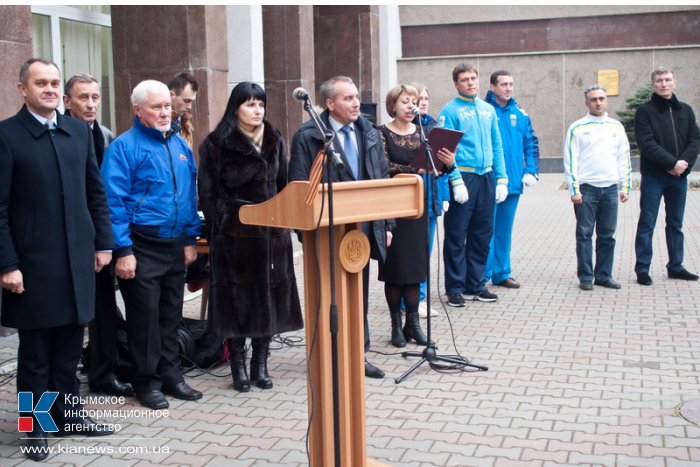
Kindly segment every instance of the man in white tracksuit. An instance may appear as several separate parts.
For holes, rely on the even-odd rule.
[[[614,234],[616,229],[619,191],[619,201],[625,203],[629,197],[631,171],[628,140],[624,128],[620,122],[609,117],[606,112],[607,104],[606,90],[602,86],[595,85],[586,89],[584,93],[588,114],[570,126],[566,135],[564,154],[564,174],[568,184],[577,222],[576,232],[577,273],[581,290],[593,290],[593,284],[617,290],[622,286],[612,278],[612,270],[615,242]],[[592,258],[592,239],[594,228],[596,232],[596,261],[594,270]]]

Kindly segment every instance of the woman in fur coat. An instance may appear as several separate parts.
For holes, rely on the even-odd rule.
[[[250,390],[250,381],[264,390],[273,387],[267,368],[270,340],[275,334],[301,329],[303,322],[294,269],[290,230],[241,224],[238,214],[241,205],[261,203],[273,197],[286,186],[288,162],[284,143],[280,134],[265,118],[266,93],[259,85],[243,81],[232,90],[223,118],[200,146],[199,195],[209,232],[211,276],[208,315],[212,331],[227,339],[234,388],[242,393]],[[246,368],[245,338],[252,339],[252,355],[250,365],[250,380]]]

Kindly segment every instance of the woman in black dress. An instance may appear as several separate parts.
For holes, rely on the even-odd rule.
[[[242,392],[250,391],[250,381],[264,390],[273,387],[267,368],[270,340],[275,334],[301,329],[303,323],[294,270],[290,230],[241,224],[238,215],[241,205],[263,202],[273,197],[286,186],[288,162],[283,137],[265,118],[266,93],[256,83],[242,82],[232,90],[223,118],[200,146],[199,194],[209,231],[211,275],[208,317],[213,331],[227,340],[234,388]],[[245,338],[251,338],[253,351],[250,366],[250,380],[246,371]]]
[[[427,339],[420,326],[418,314],[419,292],[419,284],[425,279],[427,271],[426,255],[422,253],[427,245],[427,210],[424,210],[423,216],[418,219],[398,218],[393,232],[392,244],[387,250],[385,262],[379,264],[379,280],[385,283],[385,293],[391,316],[391,342],[395,347],[404,347],[412,338],[420,345],[427,345]],[[390,176],[400,173],[420,173],[409,165],[421,143],[419,130],[412,122],[419,93],[413,86],[399,85],[390,90],[386,98],[386,110],[394,120],[380,127],[380,135],[384,145]],[[406,324],[401,330],[401,302],[403,298],[406,309]]]

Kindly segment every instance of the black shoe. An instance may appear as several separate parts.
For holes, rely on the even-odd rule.
[[[406,342],[413,340],[419,345],[428,346],[428,341],[420,326],[420,323],[417,311],[416,313],[406,313],[406,321],[403,330],[404,337]]]
[[[45,460],[49,454],[47,437],[45,432],[41,428],[37,427],[31,433],[27,433],[26,449],[24,452],[25,456],[31,460],[38,462]]]
[[[646,286],[649,286],[653,284],[653,282],[649,274],[645,272],[639,272],[641,273],[637,273],[637,280],[638,284]]]
[[[682,269],[678,271],[668,271],[668,277],[672,279],[678,279],[690,281],[695,281],[699,279],[699,276],[689,272],[686,269]]]
[[[621,289],[621,284],[616,281],[612,279],[610,279],[605,281],[599,280],[595,280],[594,283],[595,285],[605,287],[603,288],[616,289]]]
[[[229,351],[229,358],[234,390],[241,392],[249,392],[251,388],[246,366],[246,359],[245,338],[227,338],[226,341]]]
[[[593,285],[591,281],[580,281],[579,287],[580,289],[585,291],[589,291],[593,290]]]
[[[489,302],[493,302],[497,301],[498,297],[497,295],[492,293],[485,287],[481,292],[473,294],[466,293],[462,295],[464,299],[474,301]]]
[[[402,329],[402,319],[400,311],[399,313],[390,313],[391,325],[391,344],[395,347],[400,348],[405,347],[407,342]]]
[[[257,338],[253,339],[251,344],[253,349],[250,365],[250,379],[258,388],[265,389],[270,389],[273,387],[273,383],[269,375],[267,364],[270,352],[269,345],[271,340],[267,337],[262,338]]]
[[[114,433],[114,430],[107,425],[98,423],[93,420],[89,417],[84,417],[82,418],[70,419],[64,424],[63,429],[55,433],[55,436],[59,437],[72,436],[81,436],[94,437],[110,435]]]
[[[173,386],[163,386],[163,392],[174,397],[178,399],[192,401],[202,398],[203,394],[199,391],[189,386],[183,381]]]
[[[379,379],[384,378],[385,374],[384,371],[370,363],[369,361],[365,360],[365,376],[369,378],[374,378]]]
[[[507,288],[516,289],[520,288],[520,285],[514,278],[510,277],[498,283],[495,283],[494,285],[503,287]]]
[[[97,393],[105,394],[115,396],[125,396],[123,397],[133,396],[135,392],[133,388],[130,384],[120,382],[118,379],[114,378],[107,383],[99,385],[89,385],[90,392]]]
[[[143,406],[154,410],[165,409],[169,407],[169,404],[164,395],[160,390],[151,390],[141,393],[137,392],[136,395],[137,398]]]
[[[447,304],[449,305],[447,306],[458,307],[465,307],[465,303],[464,299],[461,294],[457,293],[455,294],[449,295]]]

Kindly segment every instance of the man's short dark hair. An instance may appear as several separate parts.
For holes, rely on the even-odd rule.
[[[57,64],[52,61],[48,59],[40,58],[32,58],[28,60],[21,66],[19,74],[19,82],[24,85],[28,85],[27,80],[28,71],[31,65],[38,62],[47,65],[51,65],[55,67],[59,72],[60,76],[60,69]]]
[[[490,84],[494,86],[498,84],[498,78],[501,76],[507,76],[512,77],[512,75],[509,71],[505,70],[495,70],[490,76]]]
[[[91,75],[83,72],[79,72],[69,78],[65,84],[64,89],[64,94],[70,98],[71,92],[75,84],[79,82],[88,84],[93,82],[99,84],[96,78]]]
[[[195,77],[190,73],[185,71],[176,75],[176,76],[172,78],[168,84],[168,88],[175,93],[175,95],[179,96],[185,87],[189,84],[193,92],[198,92],[199,84]]]
[[[458,82],[459,76],[462,73],[469,71],[474,72],[478,77],[478,69],[474,66],[470,64],[465,63],[461,63],[454,67],[452,72],[453,82]]]

